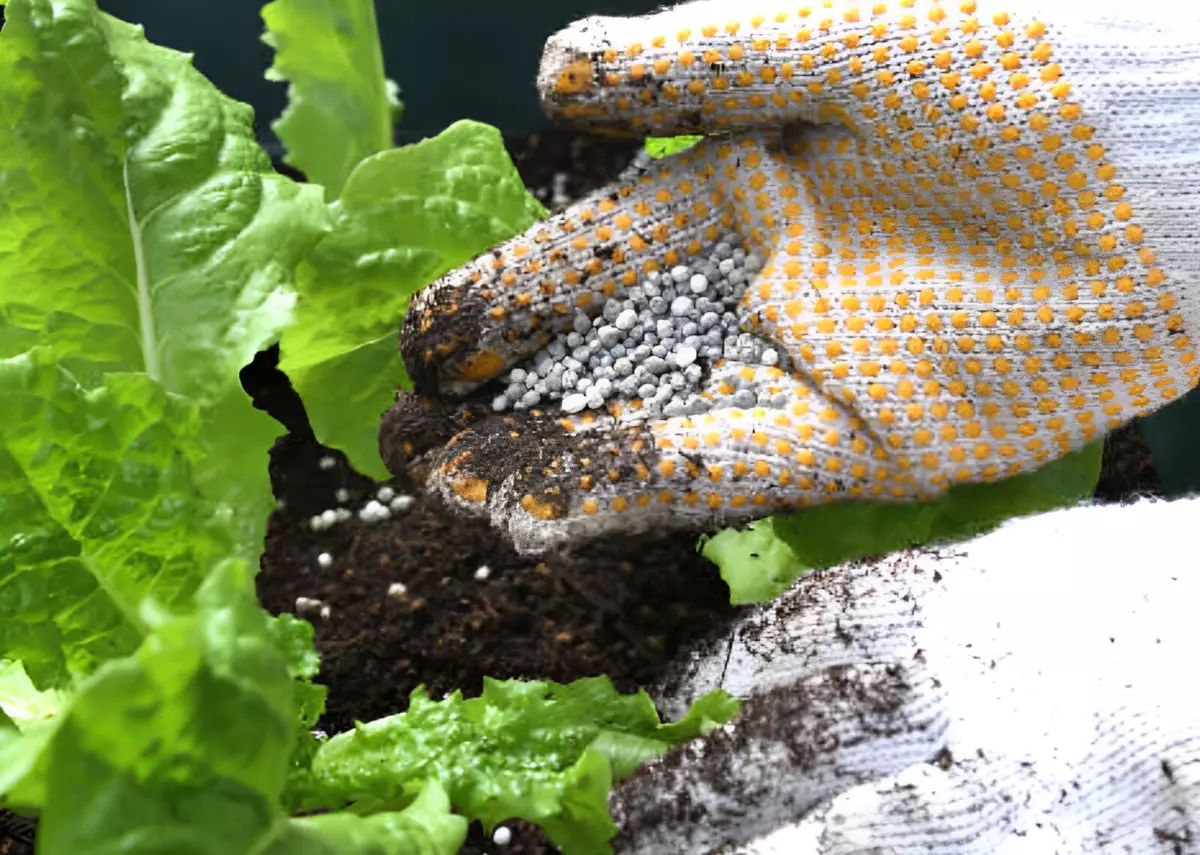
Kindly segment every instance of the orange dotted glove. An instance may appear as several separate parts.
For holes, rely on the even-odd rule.
[[[635,134],[702,133],[709,138],[692,150],[639,170],[427,287],[413,302],[401,338],[402,352],[424,400],[466,396],[571,330],[578,309],[592,316],[654,271],[706,256],[723,233],[734,231],[763,262],[736,308],[739,323],[786,356],[777,367],[717,358],[702,364],[703,414],[650,419],[637,397],[570,417],[554,406],[476,420],[431,456],[430,483],[466,512],[486,514],[525,552],[614,532],[664,526],[704,529],[829,500],[864,497],[910,500],[936,496],[956,483],[992,481],[1035,468],[1175,399],[1198,382],[1195,348],[1200,231],[1195,224],[1200,156],[1200,26],[1172,20],[1176,7],[1159,0],[1137,4],[973,0],[797,3],[701,0],[642,18],[586,18],[549,39],[537,83],[549,115],[600,132]],[[384,430],[385,457],[397,467],[421,450]],[[744,388],[754,389],[756,406],[734,403]]]

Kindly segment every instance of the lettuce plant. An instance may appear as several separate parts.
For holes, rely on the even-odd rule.
[[[659,159],[677,154],[690,148],[703,138],[696,135],[683,135],[685,136],[659,138],[653,137],[645,139],[644,147],[647,154],[654,159]]]
[[[362,159],[392,147],[394,124],[401,112],[397,85],[385,76],[373,0],[273,0],[260,11],[266,25],[264,40],[274,50],[275,60],[266,77],[289,84],[288,108],[272,127],[287,149],[285,162],[303,172],[309,181],[323,186],[332,199],[338,197],[349,175]]]
[[[325,786],[360,805],[388,805],[431,779],[446,787],[452,802],[490,827],[513,815],[537,822],[550,840],[568,853],[608,853],[606,841],[617,832],[604,803],[614,780],[625,777],[643,762],[734,717],[738,703],[721,691],[698,700],[680,722],[662,725],[648,694],[620,696],[607,678],[580,679],[566,686],[551,683],[485,680],[482,696],[464,701],[459,693],[433,703],[421,689],[414,693],[408,712],[373,722],[334,737],[316,753],[313,768]]]
[[[3,581],[22,586],[22,614],[0,632],[0,659],[24,650],[34,632],[37,663],[30,674],[39,686],[63,683],[70,673],[88,673],[103,655],[130,652],[139,618],[127,606],[150,594],[168,605],[189,600],[199,581],[193,569],[228,554],[258,555],[271,502],[266,453],[278,428],[250,403],[238,382],[238,371],[292,319],[294,267],[328,226],[320,191],[278,177],[252,136],[250,109],[221,95],[182,55],[147,43],[139,29],[103,14],[85,0],[15,0],[8,4],[0,45],[0,354],[0,391],[10,415],[0,426],[0,476],[5,496]],[[85,608],[63,599],[60,586],[67,578]],[[187,518],[195,535],[179,538],[175,524]]]
[[[1087,500],[1094,493],[1100,474],[1103,444],[1102,440],[1050,463],[1033,472],[991,483],[957,485],[936,501],[917,503],[866,501],[834,503],[757,521],[742,529],[728,529],[700,540],[701,554],[716,563],[731,592],[731,603],[742,604],[769,601],[788,589],[807,571],[922,545],[965,540],[982,533],[1013,517],[1043,512]]]
[[[306,255],[296,275],[296,314],[281,336],[281,366],[304,401],[317,440],[341,450],[359,471],[376,478],[388,477],[377,447],[380,416],[392,403],[395,390],[409,382],[395,340],[411,296],[434,279],[529,226],[547,212],[526,190],[495,129],[477,122],[460,121],[435,138],[400,148],[392,148],[392,124],[399,112],[394,85],[385,77],[372,0],[275,0],[261,10],[267,27],[264,39],[277,52],[269,77],[289,84],[289,105],[274,127],[287,151],[286,161],[326,188],[331,229]]]
[[[434,143],[367,157],[331,206],[319,185],[300,186],[276,175],[251,135],[250,110],[219,93],[182,55],[147,43],[140,29],[103,14],[92,0],[10,0],[0,41],[0,389],[6,417],[0,421],[0,805],[40,817],[38,852],[449,854],[461,847],[469,816],[492,822],[519,816],[563,829],[568,852],[604,852],[612,832],[604,801],[614,776],[735,714],[736,702],[714,694],[678,725],[663,725],[645,695],[621,697],[604,680],[569,685],[492,683],[481,700],[414,698],[413,710],[322,743],[311,731],[324,707],[311,626],[290,616],[271,618],[255,601],[253,581],[270,500],[265,454],[276,429],[240,393],[238,371],[258,349],[298,323],[297,284],[329,275],[321,260],[392,248],[408,222],[425,223],[404,288],[415,289],[463,248],[435,233],[461,223],[444,210],[476,197],[479,227],[501,238],[521,224],[487,214],[501,192],[529,218],[541,209],[509,188],[472,189],[464,176],[514,172],[484,127],[453,127],[446,140],[481,139],[453,157]],[[470,766],[439,763],[448,722],[458,721],[453,747]],[[355,184],[381,182],[375,202]],[[406,206],[420,209],[398,225],[393,213]]]
[[[526,190],[503,146],[499,132],[486,125],[465,121],[456,123],[435,138],[370,156],[355,167],[338,198],[329,206],[333,227],[306,256],[297,271],[295,321],[282,332],[280,366],[301,396],[319,442],[343,450],[358,470],[377,478],[388,477],[377,448],[381,414],[392,404],[396,388],[409,384],[398,350],[397,335],[412,295],[434,279],[512,235],[523,231],[546,211]]]

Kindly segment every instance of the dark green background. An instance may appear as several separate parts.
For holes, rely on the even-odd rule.
[[[641,14],[660,7],[656,0],[430,0],[377,0],[376,4],[387,72],[400,86],[406,110],[397,131],[397,141],[405,142],[433,135],[461,117],[490,123],[510,135],[530,133],[544,126],[533,83],[544,42],[550,34],[574,20],[590,14]],[[195,65],[226,93],[255,107],[260,140],[275,156],[281,153],[268,125],[284,107],[285,86],[264,80],[263,74],[271,62],[270,50],[260,42],[262,0],[100,0],[101,8],[119,17],[143,24],[152,41],[195,54]],[[1200,490],[1200,389],[1141,422],[1141,430],[1151,447],[1164,489],[1177,493]]]
[[[406,110],[396,133],[400,142],[431,136],[458,119],[471,118],[497,126],[506,134],[522,134],[536,131],[543,122],[533,83],[546,37],[572,21],[591,14],[642,14],[662,5],[654,0],[379,0],[376,5],[387,73],[400,85]],[[271,61],[271,51],[259,41],[263,25],[258,11],[266,0],[99,0],[100,8],[125,20],[143,24],[151,41],[195,54],[195,65],[226,93],[255,107],[260,138],[274,155],[278,146],[268,126],[284,107],[286,86],[262,79]]]

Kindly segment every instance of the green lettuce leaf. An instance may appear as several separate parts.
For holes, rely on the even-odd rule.
[[[313,768],[324,783],[330,805],[356,801],[359,807],[403,804],[428,781],[440,782],[459,811],[491,828],[505,819],[520,818],[539,824],[548,837],[567,854],[610,852],[607,842],[616,832],[605,803],[614,778],[629,774],[639,764],[732,718],[738,712],[737,700],[719,691],[700,700],[680,723],[663,724],[645,692],[622,697],[605,676],[561,685],[553,683],[485,680],[482,696],[464,701],[459,692],[435,703],[421,688],[413,692],[408,712],[366,724],[332,738],[318,750]]]
[[[256,852],[262,855],[454,855],[461,849],[467,833],[468,820],[452,813],[449,798],[440,785],[432,781],[424,787],[414,801],[402,811],[380,813],[365,817],[342,812],[290,820],[282,829],[282,833]]]
[[[263,7],[261,14],[267,28],[262,40],[275,50],[274,65],[267,71],[267,79],[289,83],[287,109],[272,126],[287,151],[284,161],[304,173],[309,181],[325,186],[330,199],[337,198],[354,167],[366,157],[393,147],[393,130],[401,109],[395,84],[385,76],[373,0],[275,0]]]
[[[58,722],[57,716],[27,726],[23,729],[0,725],[0,807],[29,815],[35,815],[45,803],[47,759],[46,747],[56,731]]]
[[[250,568],[232,562],[222,565],[200,592],[196,611],[182,618],[144,609],[151,633],[134,656],[109,662],[81,688],[51,744],[46,805],[42,814],[41,843],[48,851],[102,851],[120,841],[135,851],[243,851],[272,824],[272,802],[282,790],[294,719],[293,687],[282,654],[270,644],[266,619],[250,596],[230,597],[227,586],[250,591]]]
[[[960,541],[981,534],[1014,517],[1048,511],[1090,498],[1099,479],[1103,442],[1078,450],[1029,473],[989,484],[965,484],[954,487],[939,500],[926,503],[851,501],[832,503],[758,521],[741,530],[728,529],[700,541],[701,553],[716,563],[730,588],[732,604],[763,602],[778,596],[809,570],[931,543]]]
[[[254,598],[253,567],[241,559],[221,561],[200,586],[187,612],[173,612],[150,600],[143,601],[139,617],[148,634],[132,655],[106,662],[71,695],[60,697],[58,715],[31,723],[23,732],[0,725],[0,804],[39,812],[38,852],[48,855],[107,852],[196,855],[326,853],[418,855],[454,855],[466,837],[466,819],[450,814],[448,798],[436,785],[425,789],[404,812],[383,812],[367,818],[345,815],[292,819],[281,805],[306,707],[311,701],[311,628],[296,620],[271,618]]]
[[[36,688],[64,687],[107,660],[130,654],[142,641],[147,629],[137,609],[148,595],[170,608],[188,603],[203,578],[201,569],[233,551],[240,529],[226,506],[211,501],[196,489],[195,465],[203,456],[200,440],[202,420],[194,404],[165,392],[145,374],[109,374],[107,385],[88,390],[77,384],[47,347],[0,361],[0,400],[5,401],[5,417],[0,420],[0,658],[20,661]]]
[[[292,273],[332,222],[318,187],[300,187],[274,175],[252,136],[249,109],[224,97],[193,70],[188,57],[147,44],[140,30],[99,12],[93,0],[10,0],[0,46],[0,426],[0,805],[37,813],[43,855],[86,853],[378,853],[452,855],[465,838],[467,820],[450,812],[452,794],[492,818],[510,815],[492,794],[542,817],[580,851],[601,851],[612,830],[605,803],[612,777],[735,714],[731,698],[705,698],[681,723],[662,725],[645,695],[622,699],[609,685],[494,685],[479,702],[455,698],[417,714],[362,727],[434,750],[405,759],[401,783],[359,765],[357,736],[325,742],[309,732],[323,710],[324,690],[310,682],[318,667],[311,626],[290,617],[271,618],[255,601],[253,579],[268,502],[266,450],[274,430],[241,393],[237,370],[292,320]],[[493,130],[464,123],[390,161],[386,153],[361,164],[332,211],[342,229],[304,268],[316,280],[365,269],[376,285],[405,269],[387,338],[393,338],[409,292],[545,213],[524,191]],[[374,812],[290,818],[298,806],[354,800]],[[330,286],[313,312],[371,304]],[[335,338],[312,371],[373,341]],[[383,322],[349,313],[353,334]],[[447,755],[475,762],[478,768],[444,767]],[[337,407],[340,383],[322,388]]]
[[[56,714],[69,702],[69,692],[54,689],[43,691],[36,689],[19,662],[0,662],[0,805],[15,809],[36,812],[44,802],[45,764],[45,746],[57,728]]]
[[[0,41],[0,357],[12,356],[40,343],[51,347],[66,368],[87,387],[99,386],[104,372],[138,372],[199,406],[204,425],[198,434],[207,452],[194,466],[198,486],[231,507],[231,518],[243,526],[240,541],[259,550],[270,502],[266,452],[280,429],[264,414],[255,410],[239,384],[238,371],[291,320],[294,298],[291,280],[296,263],[329,226],[320,188],[298,185],[272,172],[269,159],[254,141],[251,109],[223,95],[191,65],[190,56],[149,44],[139,29],[98,11],[94,0],[10,0]]]
[[[58,690],[38,691],[19,662],[0,662],[0,806],[35,814],[44,802],[45,771],[46,767],[44,749],[57,727],[56,713],[68,702],[69,694]]]
[[[229,853],[250,851],[283,818],[276,804],[284,786],[296,722],[296,690],[286,652],[277,646],[269,617],[254,599],[252,566],[240,560],[222,561],[199,588],[189,613],[175,614],[147,600],[139,611],[148,636],[132,655],[107,662],[79,686],[46,745],[45,792],[39,828],[40,853],[125,852]]]
[[[63,690],[50,689],[43,691],[36,688],[26,673],[22,663],[14,661],[0,661],[0,726],[6,725],[19,729],[25,729],[50,718],[57,712],[67,696]]]
[[[335,226],[304,261],[297,275],[298,299],[295,323],[282,334],[280,368],[288,375],[305,404],[319,442],[343,450],[357,470],[377,478],[388,477],[377,449],[380,415],[391,405],[396,388],[409,382],[398,352],[398,335],[411,296],[431,281],[528,227],[547,211],[527,192],[494,127],[461,120],[436,137],[369,157],[354,170],[333,209]]]
[[[312,763],[321,741],[312,730],[325,708],[327,689],[323,686],[310,682],[318,674],[319,658],[315,648],[313,626],[307,622],[285,613],[276,617],[269,626],[275,646],[286,654],[290,675],[296,679],[298,727],[289,761],[288,775],[281,801],[285,812],[292,814],[320,806],[320,783],[312,769]]]
[[[646,152],[653,158],[658,159],[677,154],[690,148],[700,141],[704,137],[695,135],[685,135],[683,136],[658,138],[652,137],[646,139],[644,145]]]

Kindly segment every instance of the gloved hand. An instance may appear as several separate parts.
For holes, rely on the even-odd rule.
[[[1085,853],[1200,853],[1200,720],[1191,677],[1200,631],[1194,613],[1200,590],[1194,547],[1183,534],[1200,525],[1200,497],[1186,500],[1075,508],[1009,522],[986,536],[952,546],[904,551],[884,558],[813,572],[777,601],[746,613],[729,631],[681,660],[665,685],[652,692],[668,715],[681,715],[689,702],[719,685],[745,700],[736,720],[640,769],[609,798],[620,833],[614,848],[619,855],[726,853],[730,855],[917,855],[1081,855]]]
[[[537,83],[549,115],[601,133],[709,135],[697,148],[640,170],[433,283],[413,300],[400,343],[420,401],[402,401],[380,435],[384,459],[398,470],[445,435],[417,441],[405,431],[413,412],[442,407],[445,431],[464,429],[430,458],[430,484],[465,512],[488,515],[524,552],[646,527],[716,527],[824,501],[860,497],[906,500],[936,496],[956,483],[994,480],[1035,468],[1183,395],[1200,377],[1193,338],[1200,321],[1196,176],[1200,174],[1200,26],[1165,0],[1129,4],[1108,0],[906,0],[799,3],[698,0],[647,17],[584,19],[549,39]],[[478,405],[454,403],[571,330],[579,310],[593,317],[656,271],[705,262],[725,232],[734,232],[762,262],[733,313],[742,327],[772,344],[778,365],[701,357],[697,390],[703,405],[691,415],[646,418],[644,401],[629,400],[567,416],[555,405],[480,419]]]

